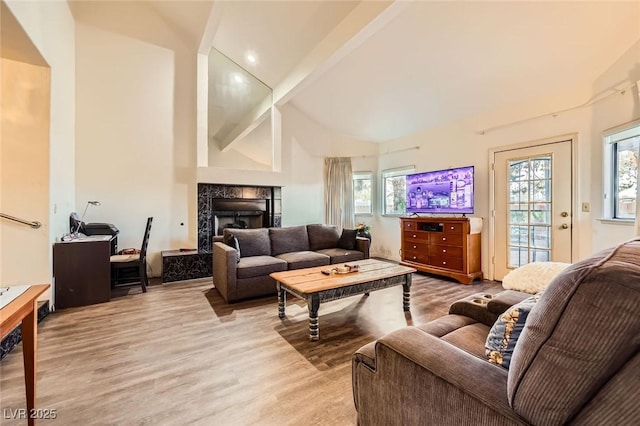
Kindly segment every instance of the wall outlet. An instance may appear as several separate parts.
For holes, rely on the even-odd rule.
[[[583,202],[581,206],[582,213],[583,212],[590,212],[590,203],[586,202]]]

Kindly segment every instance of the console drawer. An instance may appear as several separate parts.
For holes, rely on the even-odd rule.
[[[459,270],[463,270],[463,263],[462,259],[453,258],[440,256],[429,256],[429,265],[450,269]]]
[[[456,246],[434,245],[429,245],[429,249],[428,252],[430,256],[442,256],[461,259],[463,254],[462,247]]]
[[[411,241],[406,241],[405,244],[405,249],[410,251],[414,251],[427,254],[428,252],[429,254],[429,247],[430,247],[427,243],[423,242]]]
[[[461,223],[446,223],[445,221],[443,228],[443,232],[449,234],[462,234],[463,230],[463,224]]]
[[[404,238],[407,243],[412,243],[410,242],[416,241],[420,242],[421,241],[427,243],[429,240],[429,233],[424,231],[407,231],[405,230],[403,234],[404,234]]]
[[[417,222],[413,221],[404,221],[404,225],[403,230],[408,231],[413,231],[418,230]]]
[[[462,246],[463,236],[462,234],[435,233],[429,233],[429,243],[432,244],[452,246]]]
[[[414,251],[403,251],[403,255],[402,256],[403,260],[420,263],[427,264],[428,264],[428,261],[429,257],[426,253],[422,253]]]

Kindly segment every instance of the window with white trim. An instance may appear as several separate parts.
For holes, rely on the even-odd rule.
[[[356,215],[372,215],[372,172],[353,172],[354,211]]]
[[[382,193],[383,207],[382,209],[383,215],[395,215],[400,216],[406,214],[406,175],[414,172],[416,168],[412,167],[404,167],[382,171]]]
[[[638,181],[638,164],[640,153],[640,122],[604,135],[605,151],[604,155],[605,195],[604,214],[606,219],[634,220],[636,216],[636,204]]]

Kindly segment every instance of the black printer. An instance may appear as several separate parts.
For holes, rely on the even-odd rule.
[[[85,235],[110,235],[114,237],[111,242],[111,255],[115,255],[117,252],[117,236],[119,233],[119,229],[112,224],[106,223],[85,223],[84,226]]]

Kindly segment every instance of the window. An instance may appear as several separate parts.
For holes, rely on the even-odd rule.
[[[605,191],[607,192],[605,200],[605,217],[611,219],[633,220],[636,216],[636,202],[638,179],[638,163],[640,148],[640,126],[637,122],[634,126],[605,135],[604,139],[605,143]]]
[[[404,215],[406,212],[406,175],[411,173],[415,170],[414,167],[405,167],[396,169],[382,171],[383,208],[383,215]]]
[[[354,172],[353,174],[354,208],[355,215],[368,215],[372,214],[372,172]]]

